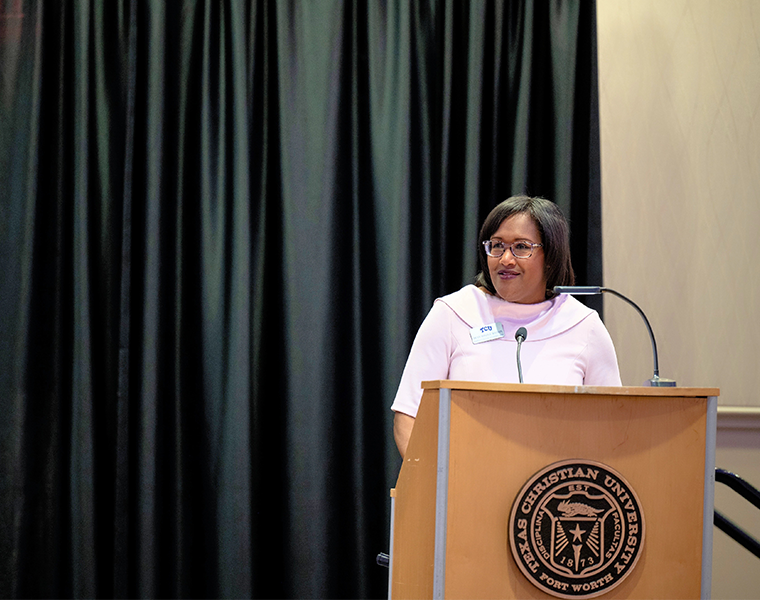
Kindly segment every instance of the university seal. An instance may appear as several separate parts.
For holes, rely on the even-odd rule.
[[[509,524],[509,540],[513,556],[522,573],[540,590],[560,598],[591,598],[607,593],[621,583],[634,569],[642,551],[645,529],[642,507],[633,489],[623,477],[609,466],[593,461],[575,459],[558,462],[548,466],[533,476],[523,487],[513,504]]]

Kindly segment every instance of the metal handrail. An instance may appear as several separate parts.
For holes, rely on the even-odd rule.
[[[729,471],[720,468],[716,468],[716,481],[726,485],[738,493],[756,507],[760,509],[760,491],[744,480],[739,476]]]
[[[716,482],[722,483],[740,495],[757,508],[760,508],[760,492],[750,484],[735,474],[720,468],[716,468],[715,473]],[[739,527],[716,510],[714,512],[714,525],[760,559],[760,543]]]

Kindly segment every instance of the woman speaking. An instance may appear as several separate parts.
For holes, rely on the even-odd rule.
[[[548,200],[516,195],[499,204],[488,215],[480,231],[478,251],[481,270],[474,284],[436,300],[415,337],[392,408],[394,412],[394,437],[400,453],[404,456],[422,395],[421,381],[444,379],[518,383],[515,333],[521,326],[527,330],[527,337],[520,351],[524,383],[605,386],[621,385],[618,364],[612,340],[597,313],[570,296],[553,294],[554,286],[574,286],[574,274],[570,257],[568,224],[557,206]]]

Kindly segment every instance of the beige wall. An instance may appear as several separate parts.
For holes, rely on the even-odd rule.
[[[635,300],[647,314],[657,337],[661,376],[676,379],[679,385],[721,388],[720,406],[750,407],[719,418],[717,465],[737,472],[760,488],[760,165],[760,0],[597,0],[602,171],[604,284]],[[638,385],[652,376],[651,349],[642,320],[630,306],[609,295],[605,301],[605,320],[617,347],[624,385]],[[713,598],[760,598],[760,562],[716,529],[714,551]],[[715,506],[760,538],[759,512],[718,486]]]
[[[598,0],[598,20],[604,240],[604,284],[629,296],[646,311],[658,340],[661,376],[675,378],[680,385],[721,387],[721,404],[760,407],[760,160],[760,2],[753,0]],[[652,364],[648,337],[637,313],[620,301],[606,297],[607,324],[619,350],[623,384],[639,384],[651,376]]]

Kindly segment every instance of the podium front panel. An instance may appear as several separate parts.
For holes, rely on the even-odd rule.
[[[436,509],[442,502],[434,496],[440,466],[446,466],[445,518],[438,517],[439,544],[441,527],[445,533],[444,584],[439,594],[448,598],[551,598],[525,578],[513,558],[508,539],[508,523],[514,499],[534,474],[553,463],[569,459],[595,461],[611,467],[625,478],[641,500],[647,532],[636,567],[607,597],[624,598],[664,597],[673,598],[699,598],[702,584],[703,523],[708,400],[708,396],[633,394],[576,393],[562,388],[545,392],[463,389],[445,390],[448,418],[448,452],[443,462],[439,457],[437,428],[440,400],[435,390],[426,390],[396,488],[392,597],[434,597]]]

